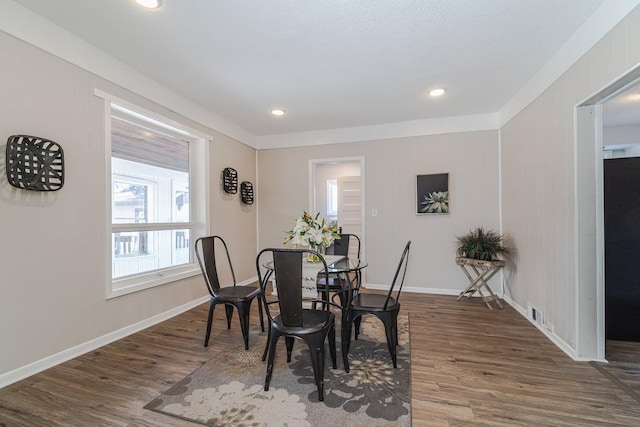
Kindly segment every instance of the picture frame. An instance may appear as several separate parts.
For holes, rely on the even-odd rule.
[[[438,173],[436,174],[429,174],[417,175],[416,188],[416,215],[446,214],[450,213],[449,196],[449,173]]]

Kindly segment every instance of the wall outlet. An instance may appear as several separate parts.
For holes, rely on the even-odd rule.
[[[372,209],[371,213],[372,217],[374,217],[378,216],[378,211],[375,207],[374,209]]]
[[[553,324],[549,322],[545,322],[545,329],[552,333],[554,333],[554,326]]]

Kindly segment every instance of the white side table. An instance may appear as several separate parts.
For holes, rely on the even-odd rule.
[[[463,296],[470,297],[478,292],[487,306],[492,310],[491,301],[495,301],[500,308],[502,308],[499,298],[492,290],[488,284],[488,282],[506,263],[502,260],[487,261],[461,257],[457,257],[456,262],[461,268],[467,277],[470,283],[466,289],[461,292],[457,300],[460,300]],[[483,287],[488,292],[488,296],[483,293]]]

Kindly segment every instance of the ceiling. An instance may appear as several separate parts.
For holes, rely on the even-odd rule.
[[[260,0],[163,0],[162,8],[151,11],[142,9],[131,0],[14,0],[19,4],[60,26],[201,107],[233,122],[256,136],[364,126],[424,119],[492,113],[498,112],[556,53],[604,0]],[[425,93],[433,87],[446,87],[447,93],[439,98],[431,98]],[[288,113],[281,117],[273,117],[269,111],[277,106]]]

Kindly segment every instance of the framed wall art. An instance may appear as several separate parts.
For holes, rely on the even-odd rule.
[[[420,215],[427,214],[446,214],[450,212],[449,201],[449,194],[448,173],[438,173],[440,174],[417,175],[417,182],[416,191],[417,195],[416,202],[416,214]]]

